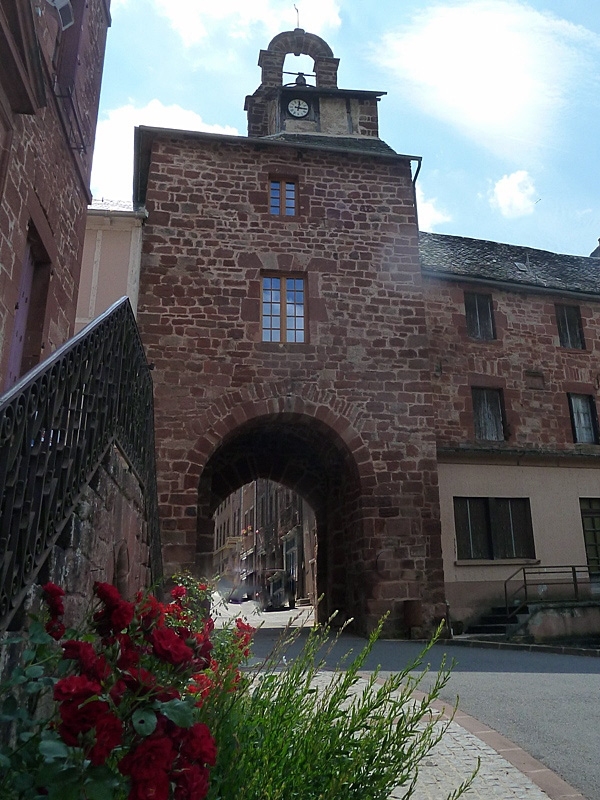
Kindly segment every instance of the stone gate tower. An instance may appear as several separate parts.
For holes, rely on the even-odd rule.
[[[211,514],[230,492],[257,477],[271,478],[298,491],[314,508],[318,528],[317,574],[323,617],[337,610],[341,619],[352,617],[359,632],[369,630],[387,610],[389,632],[402,633],[409,626],[429,626],[444,613],[437,470],[425,312],[421,285],[412,163],[420,159],[396,153],[378,137],[377,108],[382,92],[338,89],[337,60],[324,40],[298,29],[277,35],[259,57],[263,82],[247,101],[248,138],[142,127],[136,130],[135,198],[150,214],[145,228],[138,319],[150,360],[155,366],[158,474],[166,573],[184,566],[200,572],[209,561],[213,544]],[[301,75],[284,85],[283,62],[289,53],[309,55],[314,61],[314,75]]]

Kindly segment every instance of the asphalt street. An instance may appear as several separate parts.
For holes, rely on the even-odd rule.
[[[445,642],[434,646],[425,656],[424,666],[429,666],[429,673],[422,678],[422,689],[427,689],[445,654],[454,664],[450,679],[440,695],[451,706],[458,700],[461,709],[510,739],[576,788],[589,800],[600,800],[600,658],[526,651],[465,647]],[[257,614],[252,603],[230,606],[225,616],[243,614],[254,624],[263,625],[256,633],[254,653],[257,660],[269,653],[286,622],[295,615],[289,611]],[[382,640],[376,643],[364,666],[367,671],[380,667],[382,675],[398,670],[418,658],[422,645],[416,642]],[[327,666],[332,668],[347,651],[359,652],[366,642],[361,638],[344,634],[327,660]]]

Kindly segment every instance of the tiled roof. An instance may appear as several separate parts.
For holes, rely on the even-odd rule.
[[[420,232],[419,241],[421,266],[423,271],[440,275],[497,281],[554,290],[592,294],[600,294],[600,258],[558,254],[532,248],[436,233]]]
[[[331,136],[312,134],[279,133],[275,135],[260,137],[267,141],[285,142],[292,144],[305,145],[348,152],[363,152],[371,154],[388,155],[394,156],[398,155],[392,148],[379,138],[370,136],[357,136],[353,137]]]

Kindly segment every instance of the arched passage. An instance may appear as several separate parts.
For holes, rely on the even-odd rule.
[[[196,553],[196,565],[199,570],[207,566],[212,555],[213,541],[210,521],[217,506],[234,490],[257,478],[269,478],[298,492],[313,508],[317,522],[318,551],[317,566],[317,591],[323,598],[319,612],[322,619],[337,610],[340,618],[364,615],[366,565],[364,561],[361,486],[358,467],[354,456],[342,438],[328,424],[305,414],[272,413],[262,415],[241,424],[225,436],[209,458],[200,477],[198,489],[198,535]]]

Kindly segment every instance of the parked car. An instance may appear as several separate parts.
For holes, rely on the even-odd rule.
[[[270,569],[261,571],[257,600],[262,611],[273,610],[280,610],[286,606],[291,609],[295,608],[295,581],[288,571],[281,569]]]

